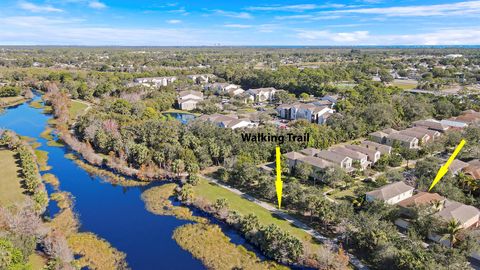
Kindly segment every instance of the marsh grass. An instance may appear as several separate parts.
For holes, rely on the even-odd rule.
[[[86,171],[90,174],[99,176],[100,177],[107,182],[118,185],[126,187],[146,186],[146,185],[150,184],[149,182],[132,180],[133,179],[128,179],[120,175],[116,174],[112,172],[89,164],[79,159],[76,155],[72,153],[67,153],[69,154],[65,154],[65,158],[72,160],[80,167]]]
[[[35,154],[37,158],[37,162],[39,166],[39,170],[42,171],[47,171],[51,169],[51,167],[47,165],[48,159],[48,153],[47,151],[39,150],[34,150]]]
[[[57,193],[53,193],[50,195],[50,199],[56,201],[59,208],[63,210],[64,210],[71,207],[72,205],[72,201],[68,192],[55,192]]]
[[[44,174],[42,177],[45,182],[51,185],[56,189],[58,189],[60,184],[59,180],[58,179],[55,175],[48,173],[49,174]]]
[[[224,234],[219,226],[210,224],[188,224],[175,229],[173,237],[180,246],[189,252],[195,257],[201,260],[205,266],[209,269],[223,270],[238,269],[289,269],[273,262],[261,262],[254,253],[247,250],[242,246],[231,243],[229,238]]]
[[[49,223],[49,224],[52,229],[61,231],[67,237],[74,234],[78,232],[79,223],[76,215],[72,210],[71,208],[66,208],[56,215]]]
[[[74,254],[82,256],[77,261],[81,269],[85,268],[95,270],[115,270],[126,269],[125,254],[117,250],[106,241],[91,233],[76,233],[68,237],[68,243]]]
[[[206,223],[209,221],[207,219],[200,217],[193,216],[193,214],[188,208],[179,206],[174,206],[170,200],[170,199],[174,194],[177,184],[173,183],[170,183],[159,186],[153,187],[147,190],[142,193],[142,199],[146,205],[146,209],[151,212],[158,215],[163,215],[174,216],[180,219],[193,221],[202,223]]]
[[[44,105],[43,105],[41,100],[36,100],[38,101],[33,101],[28,105],[31,107],[36,109],[40,109],[44,108]]]

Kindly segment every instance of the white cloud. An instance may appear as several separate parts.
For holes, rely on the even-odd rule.
[[[277,16],[273,17],[278,20],[288,20],[305,19],[310,19],[314,17],[313,15],[301,14],[303,15],[293,15]]]
[[[332,41],[336,43],[343,44],[350,44],[354,42],[362,42],[369,38],[369,32],[367,31],[342,32],[337,33],[331,32],[327,30],[299,30],[298,37],[302,39],[313,40],[327,40]]]
[[[19,3],[20,8],[31,12],[63,12],[63,10],[58,8],[56,8],[50,5],[39,5],[29,2],[23,2],[23,1]]]
[[[165,21],[169,24],[178,24],[183,22],[180,20],[173,19],[171,20],[170,20]]]
[[[480,28],[447,28],[438,30],[431,32],[427,32],[412,34],[396,34],[376,35],[366,31],[340,32],[333,32],[329,30],[313,30],[299,29],[296,36],[300,40],[305,41],[301,44],[328,45],[473,45],[480,44]]]
[[[296,20],[301,19],[307,21],[327,20],[328,20],[340,18],[342,17],[338,15],[330,15],[320,14],[316,15],[310,14],[304,14],[300,15],[293,15],[277,16],[273,17],[277,20]]]
[[[250,28],[254,27],[252,25],[238,24],[226,24],[223,26],[229,28],[233,28],[244,29]]]
[[[463,1],[465,2],[460,2],[449,4],[421,5],[413,6],[399,6],[379,8],[363,8],[340,10],[330,11],[326,11],[323,13],[344,14],[368,14],[381,15],[389,17],[406,17],[429,16],[441,16],[464,15],[476,15],[480,14],[480,1]]]
[[[176,9],[167,11],[167,12],[172,13],[183,15],[187,15],[189,14],[184,7],[183,7]]]
[[[49,27],[53,25],[62,25],[83,22],[83,19],[73,18],[66,19],[60,18],[49,18],[41,16],[13,16],[11,17],[6,17],[0,18],[0,24],[3,24],[11,26],[24,27],[27,29],[30,27]]]
[[[213,13],[216,15],[227,17],[243,19],[250,19],[254,17],[249,13],[245,12],[236,12],[220,10],[213,10]]]
[[[296,5],[281,5],[261,6],[253,6],[245,8],[248,10],[267,11],[301,11],[317,9],[319,5],[311,4],[300,4]]]
[[[106,4],[103,3],[99,1],[90,1],[88,4],[88,5],[90,8],[99,9],[103,9],[107,8]]]

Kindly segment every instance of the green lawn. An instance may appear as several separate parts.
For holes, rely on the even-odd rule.
[[[255,214],[263,225],[276,224],[281,228],[291,233],[298,238],[308,243],[311,243],[318,247],[318,243],[308,234],[302,230],[294,226],[286,220],[274,216],[267,210],[254,203],[249,201],[230,191],[219,186],[213,184],[202,178],[198,185],[194,187],[195,196],[203,197],[204,198],[211,202],[215,202],[218,198],[225,198],[228,202],[230,210],[234,210],[243,215],[246,215],[251,213]]]
[[[415,89],[417,85],[416,81],[415,83],[414,83],[407,81],[404,82],[400,81],[395,81],[391,84],[394,86],[396,86],[404,90],[408,90]]]
[[[89,106],[81,102],[75,100],[71,100],[71,106],[69,107],[69,111],[71,118],[74,118],[85,110],[85,109]]]
[[[8,150],[0,150],[0,175],[1,173],[0,182],[0,205],[5,206],[11,205],[17,202],[21,202],[25,199],[26,195],[23,194],[24,190],[21,186],[19,175],[20,171],[20,167],[16,164],[16,160],[12,151]]]

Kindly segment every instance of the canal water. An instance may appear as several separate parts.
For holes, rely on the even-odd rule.
[[[127,254],[127,261],[130,267],[135,270],[164,269],[205,269],[201,262],[182,249],[172,238],[173,232],[176,228],[190,222],[179,220],[171,216],[158,216],[147,211],[141,198],[141,194],[145,187],[131,187],[127,188],[111,184],[91,175],[79,167],[72,161],[63,156],[69,151],[66,147],[47,146],[47,141],[39,136],[47,126],[47,122],[50,116],[43,114],[41,109],[34,109],[26,103],[18,106],[9,108],[0,114],[0,128],[11,129],[20,135],[34,138],[43,145],[37,149],[49,152],[48,166],[52,166],[52,170],[42,173],[51,173],[57,176],[60,181],[60,189],[71,193],[74,198],[74,210],[79,216],[81,224],[80,231],[92,232],[111,243],[117,249]],[[52,212],[57,211],[56,207],[51,205],[48,209]],[[239,239],[231,239],[235,242],[243,242]],[[41,99],[37,96],[33,100]]]

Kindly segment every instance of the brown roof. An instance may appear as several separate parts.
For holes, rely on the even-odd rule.
[[[429,120],[423,120],[415,121],[414,124],[416,126],[422,126],[431,129],[441,131],[445,131],[449,129],[449,126],[444,125],[438,121],[431,119],[427,119]]]
[[[445,198],[436,193],[420,192],[415,195],[399,202],[398,205],[405,208],[416,206],[424,205],[439,201],[441,201],[445,200]]]
[[[480,160],[476,159],[478,160],[473,160],[468,162],[469,166],[464,169],[465,173],[469,174],[476,179],[480,179]]]
[[[420,132],[413,130],[411,130],[408,129],[400,131],[400,134],[409,136],[414,137],[420,140],[423,140],[426,136],[429,140],[431,138],[430,135],[426,134],[427,133]]]
[[[480,112],[477,112],[473,110],[469,110],[462,112],[461,116],[449,118],[452,120],[461,122],[469,124],[474,123],[480,121]]]
[[[380,188],[366,193],[366,194],[381,200],[387,201],[388,200],[399,195],[407,192],[414,189],[413,187],[407,185],[403,182],[399,181],[401,182],[395,182],[384,186]]]
[[[412,127],[405,130],[412,130],[417,132],[421,132],[427,134],[432,138],[440,136],[440,132],[438,132],[438,131],[425,128],[425,127],[418,126],[416,127]]]

